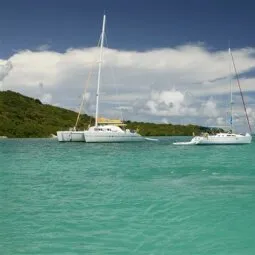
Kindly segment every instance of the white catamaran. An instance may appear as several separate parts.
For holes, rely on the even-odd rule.
[[[101,77],[101,72],[103,52],[105,32],[106,17],[104,14],[103,21],[102,30],[100,40],[100,56],[98,70],[97,88],[96,97],[96,105],[95,122],[95,126],[90,127],[88,130],[84,131],[85,142],[91,143],[94,142],[136,142],[146,140],[142,136],[135,131],[131,131],[124,128],[125,124],[121,121],[117,120],[113,120],[98,118],[99,110],[99,97]]]
[[[85,142],[84,131],[80,131],[76,130],[80,116],[82,108],[84,102],[84,98],[85,96],[83,94],[83,98],[77,118],[76,122],[74,127],[69,129],[68,131],[57,131],[57,138],[59,142]]]
[[[213,135],[209,135],[208,133],[204,133],[204,134],[199,136],[195,136],[191,141],[187,142],[176,142],[173,144],[178,145],[218,145],[243,144],[247,144],[251,143],[252,139],[252,136],[248,133],[244,134],[240,134],[232,133],[233,128],[232,117],[232,108],[233,103],[232,94],[232,83],[230,83],[230,128],[229,132],[223,132]],[[229,47],[229,52],[232,62],[236,76],[237,81],[241,96],[244,108],[245,113],[250,132],[251,132],[251,128],[243,96],[238,76],[232,52],[231,51]]]

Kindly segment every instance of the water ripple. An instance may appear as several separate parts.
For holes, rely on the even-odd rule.
[[[36,139],[6,140],[0,142],[0,212],[0,246],[1,254],[156,254],[254,254],[255,250],[254,238],[255,178],[253,155],[255,144],[249,146],[189,147],[176,147],[171,144],[174,139],[165,137],[156,143],[126,144],[97,144],[69,143],[61,144],[49,139]]]

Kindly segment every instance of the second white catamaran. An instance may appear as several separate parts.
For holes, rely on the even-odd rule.
[[[178,145],[221,145],[230,144],[228,145],[235,144],[247,144],[251,143],[252,139],[252,137],[250,133],[242,134],[238,134],[231,132],[233,131],[232,108],[233,101],[232,96],[232,83],[230,83],[230,128],[229,132],[223,132],[212,135],[206,133],[202,135],[193,137],[191,141],[187,142],[176,142],[173,144]],[[241,88],[239,81],[238,74],[235,65],[234,59],[231,51],[229,47],[229,53],[233,66],[236,76],[237,81],[241,96],[248,125],[250,131],[251,133],[251,128],[243,96]]]

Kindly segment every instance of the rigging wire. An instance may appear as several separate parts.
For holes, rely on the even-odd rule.
[[[85,100],[85,96],[90,83],[90,81],[93,71],[93,67],[94,61],[91,65],[91,68],[89,72],[88,77],[85,84],[84,90],[82,96],[82,100],[80,105],[78,114],[74,128],[74,130],[76,130],[80,117],[82,109],[84,105]],[[97,46],[98,48],[100,43],[101,38],[100,36]],[[91,119],[90,120],[91,122]]]
[[[249,128],[251,134],[252,132],[252,131],[249,119],[247,112],[246,106],[244,100],[243,94],[241,88],[239,80],[239,75],[238,75],[234,60],[232,52],[230,50],[230,56],[231,54],[232,61],[236,76],[237,81],[241,96],[243,105],[244,107],[245,112],[247,121]]]
[[[111,72],[113,80],[115,87],[116,96],[118,96],[118,89],[116,85],[117,84],[116,82],[116,78],[114,74],[113,66],[111,65],[109,65],[110,67]],[[117,103],[117,104],[119,108],[121,119],[123,122],[123,111],[122,113],[120,102]],[[107,37],[107,33],[106,31],[105,33],[105,43],[107,48],[109,48],[108,45]],[[107,32],[107,27],[106,26],[106,30]]]

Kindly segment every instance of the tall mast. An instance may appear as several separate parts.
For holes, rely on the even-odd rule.
[[[100,44],[100,56],[99,60],[98,77],[97,84],[96,101],[96,107],[95,122],[95,126],[98,126],[98,119],[99,101],[99,93],[100,87],[101,75],[102,57],[103,53],[103,49],[105,29],[106,15],[103,16],[103,21],[101,37]]]
[[[237,81],[239,89],[241,96],[244,109],[248,125],[250,132],[251,134],[252,132],[252,131],[248,115],[246,107],[244,100],[243,94],[241,88],[239,80],[239,78],[235,64],[233,55],[231,51],[230,52],[230,53],[232,60],[233,65],[236,76]]]
[[[231,60],[230,63],[229,68],[229,72],[230,88],[230,123],[231,133],[233,130],[233,97],[232,86],[231,71]],[[231,50],[229,46],[229,53],[231,59]]]

